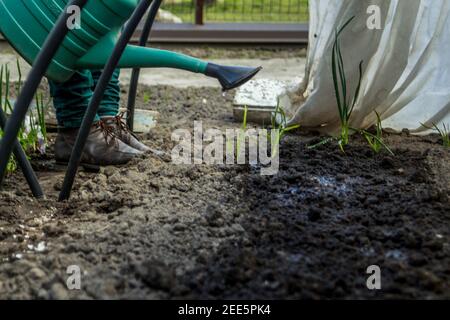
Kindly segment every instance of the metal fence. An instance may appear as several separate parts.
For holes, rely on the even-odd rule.
[[[211,22],[238,22],[261,23],[300,23],[308,21],[308,0],[164,0],[162,8],[169,11],[183,20],[183,22],[201,24]]]

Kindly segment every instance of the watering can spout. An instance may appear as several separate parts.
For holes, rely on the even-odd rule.
[[[223,66],[211,63],[210,62],[207,66],[205,74],[208,76],[218,79],[221,84],[224,91],[233,89],[242,85],[254,77],[263,67],[253,68],[249,67],[227,66]]]

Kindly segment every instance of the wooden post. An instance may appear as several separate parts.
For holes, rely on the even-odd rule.
[[[204,23],[204,0],[196,0],[195,15],[195,24],[198,25],[203,25]]]

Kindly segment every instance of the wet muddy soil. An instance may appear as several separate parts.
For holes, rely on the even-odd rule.
[[[71,201],[63,203],[56,202],[64,172],[54,165],[51,154],[33,160],[48,197],[42,200],[33,200],[20,173],[9,176],[0,195],[0,298],[76,299],[245,298],[337,298],[341,299],[354,298],[450,298],[450,152],[439,145],[438,136],[412,137],[405,133],[386,137],[396,156],[383,153],[374,156],[359,137],[354,138],[345,156],[332,144],[311,151],[307,146],[320,140],[317,136],[295,133],[284,138],[280,153],[280,173],[274,176],[261,176],[258,168],[242,165],[205,165],[177,166],[164,157],[150,155],[133,161],[128,167],[104,167],[100,173],[79,172]],[[217,89],[195,89],[177,90],[167,87],[140,88],[139,105],[160,112],[159,126],[142,138],[154,148],[170,152],[174,144],[171,140],[173,129],[192,128],[194,120],[203,120],[203,127],[222,129],[240,127],[232,119],[232,95],[223,96]],[[382,290],[372,291],[367,288],[367,267],[380,266]],[[67,289],[67,267],[77,265],[81,272],[81,290]]]

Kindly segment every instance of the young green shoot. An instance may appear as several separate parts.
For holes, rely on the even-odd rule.
[[[449,146],[450,148],[450,125],[443,123],[441,128],[435,123],[433,123],[431,127],[424,124],[422,124],[422,126],[430,130],[432,130],[439,134],[441,137],[443,146],[448,148]]]
[[[382,135],[383,135],[383,130],[381,118],[379,114],[375,111],[376,116],[377,118],[377,122],[375,126],[375,130],[376,128],[375,134],[373,134],[365,130],[360,130],[360,132],[364,137],[368,143],[370,147],[374,152],[375,153],[379,153],[383,147],[385,149],[392,155],[394,155],[394,154],[390,148],[384,143]]]
[[[340,123],[341,125],[339,137],[333,137],[327,138],[317,144],[307,147],[310,149],[314,149],[336,140],[340,149],[345,154],[345,148],[349,143],[349,138],[351,133],[357,132],[360,130],[355,130],[350,127],[350,120],[360,93],[363,71],[362,73],[363,61],[360,62],[359,67],[359,76],[357,85],[354,93],[352,97],[349,97],[347,83],[347,79],[343,57],[340,44],[340,37],[343,32],[355,17],[353,16],[340,28],[335,30],[335,37],[332,49],[332,61],[331,65],[332,69],[332,76]]]
[[[280,144],[283,137],[289,132],[299,128],[301,125],[294,125],[288,126],[287,116],[285,112],[278,101],[277,106],[275,110],[272,114],[271,121],[272,137],[274,134],[276,138],[272,142],[271,156],[274,157],[277,155],[278,147]],[[248,124],[248,107],[245,105],[243,113],[243,120],[237,139],[237,144],[236,148],[238,153],[241,152],[242,143],[245,143],[245,136]],[[227,142],[227,149],[229,150],[230,147]]]
[[[143,95],[143,100],[145,104],[148,104],[150,102],[151,98],[151,96],[149,92],[145,91]]]
[[[8,101],[9,81],[9,71],[7,67],[2,65],[0,68],[0,107],[4,112],[6,115],[6,108],[8,105],[9,99]],[[17,164],[15,160],[14,156],[11,156],[9,160],[6,169],[6,173],[10,173],[14,172],[17,168]],[[5,91],[6,93],[4,95],[3,87],[3,83],[4,77],[5,75]],[[3,138],[3,131],[0,127],[0,140],[2,136]]]
[[[44,154],[47,141],[47,135],[45,121],[45,110],[48,106],[49,103],[44,103],[44,97],[42,93],[38,93],[35,98],[36,104],[36,111],[31,110],[28,114],[27,119],[21,126],[18,135],[19,142],[28,156],[32,152],[38,151]],[[10,71],[7,65],[2,65],[0,68],[0,108],[4,111],[6,115],[11,114],[13,107],[9,94],[10,94],[11,83],[10,78],[11,76]],[[22,86],[22,72],[18,61],[17,60],[18,80],[15,88],[17,95],[20,91]],[[10,173],[17,169],[17,165],[13,155],[12,155],[7,166],[7,172]],[[0,136],[4,135],[0,128]]]
[[[350,134],[358,132],[364,136],[370,147],[375,153],[379,153],[382,148],[386,149],[390,154],[394,154],[383,141],[382,136],[383,131],[380,117],[377,112],[376,134],[373,134],[364,130],[352,128],[349,124],[358,99],[360,94],[363,72],[363,61],[360,62],[358,68],[359,74],[356,88],[353,94],[349,94],[344,62],[340,42],[340,37],[343,32],[349,25],[355,17],[351,17],[341,28],[335,30],[335,37],[332,49],[332,75],[334,88],[341,128],[339,137],[335,138],[334,137],[328,138],[317,144],[309,147],[311,149],[318,147],[337,140],[340,150],[345,154],[345,148],[349,143]]]
[[[248,109],[248,108],[246,105],[244,108],[243,122],[239,131],[239,133],[237,139],[237,146],[236,148],[238,155],[241,151],[241,146],[243,142],[245,146],[245,133],[247,129]]]
[[[280,101],[278,101],[277,106],[272,116],[272,130],[276,130],[276,138],[275,143],[272,147],[272,157],[276,156],[276,153],[283,137],[289,132],[300,128],[300,124],[288,126],[288,123],[286,113],[280,105]]]
[[[41,154],[44,154],[46,150],[47,142],[47,132],[45,118],[45,111],[48,107],[49,103],[44,103],[44,97],[42,93],[38,93],[35,98],[36,102],[36,108],[37,112],[38,120],[39,133],[37,139],[38,145],[38,149]]]
[[[363,72],[362,71],[363,61],[360,62],[359,67],[359,76],[357,86],[352,98],[348,97],[347,86],[347,76],[346,78],[344,63],[340,45],[340,37],[342,33],[355,17],[351,17],[339,30],[335,30],[335,38],[332,51],[332,72],[334,88],[341,125],[341,132],[338,144],[342,152],[345,152],[344,149],[349,143],[349,136],[351,132],[351,129],[349,125],[353,111],[359,96]]]

